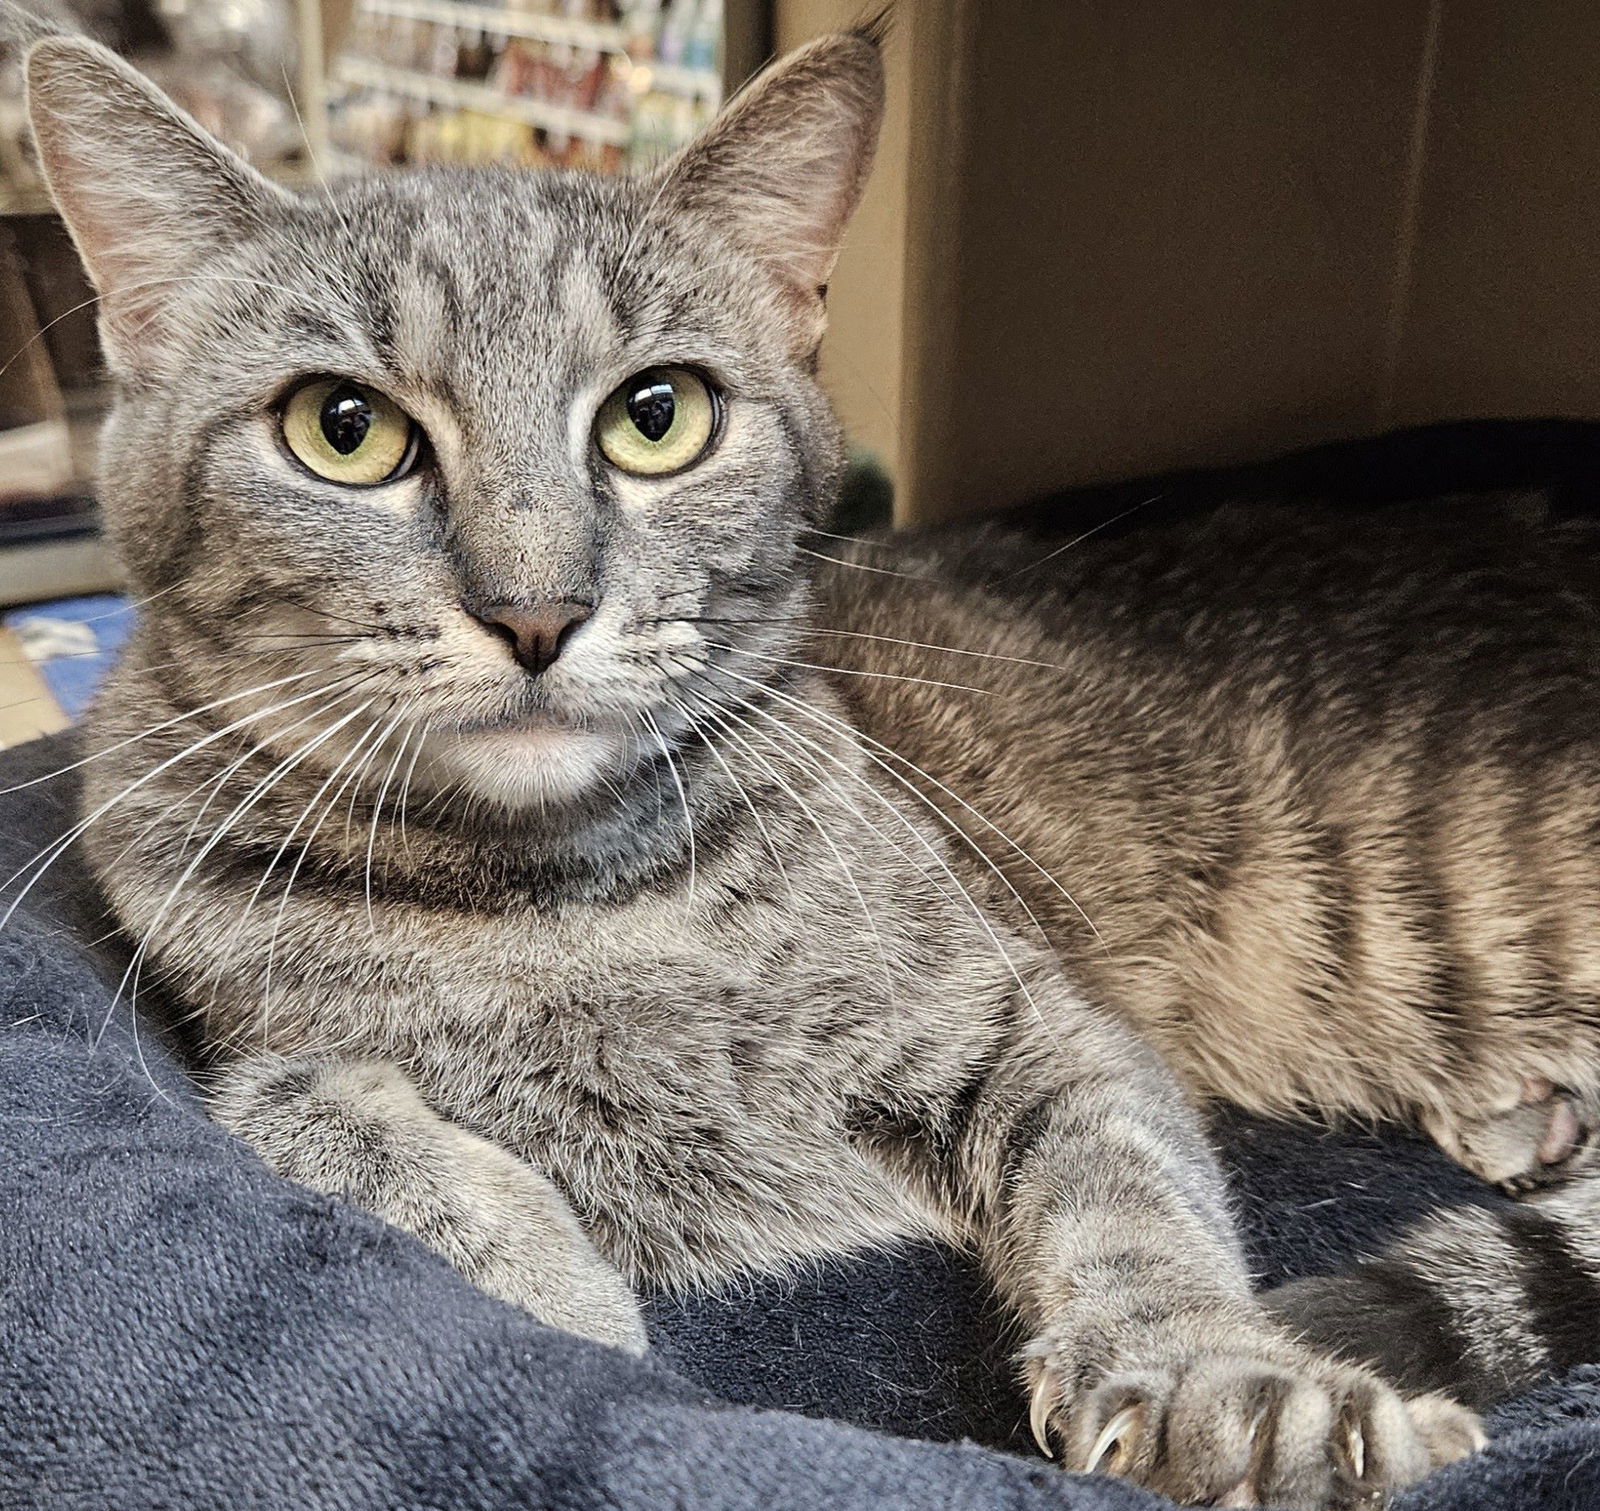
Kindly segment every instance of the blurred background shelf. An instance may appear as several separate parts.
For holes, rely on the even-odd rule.
[[[646,75],[646,87],[663,92],[688,98],[704,100],[714,108],[723,96],[722,82],[718,73],[708,69],[695,69],[661,63],[640,65]]]
[[[359,10],[370,15],[425,22],[505,37],[519,37],[620,54],[626,53],[626,33],[620,23],[593,21],[556,14],[544,14],[492,5],[458,3],[454,0],[359,0]]]
[[[506,118],[547,132],[622,146],[629,142],[632,130],[628,121],[564,107],[533,98],[510,95],[483,83],[442,78],[357,57],[345,57],[335,65],[334,80],[357,89],[370,89],[396,94],[459,110]]]
[[[323,115],[314,132],[347,160],[383,166],[493,161],[617,172],[654,163],[692,137],[763,56],[769,23],[766,5],[755,0],[605,0],[491,5],[458,0],[357,0],[333,26],[324,7],[318,31],[331,63],[315,106]]]

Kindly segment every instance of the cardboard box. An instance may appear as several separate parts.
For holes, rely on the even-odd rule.
[[[1591,64],[1600,51],[1600,7],[1573,0],[1342,0],[1337,6],[1249,0],[1213,6],[1173,0],[1107,5],[1089,0],[909,0],[898,8],[890,48],[890,110],[879,170],[836,275],[824,373],[851,434],[881,456],[897,482],[897,514],[907,522],[991,509],[1067,486],[1185,466],[1240,462],[1308,444],[1444,418],[1600,414],[1600,252],[1591,249],[1600,194],[1600,101]],[[856,20],[861,9],[842,0],[775,0],[779,45]]]

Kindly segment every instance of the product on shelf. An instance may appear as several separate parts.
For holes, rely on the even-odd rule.
[[[723,0],[510,0],[498,6],[452,0],[360,0],[351,39],[333,74],[343,88],[329,103],[334,142],[347,158],[378,164],[502,162],[611,171],[658,161],[695,133],[721,103],[718,68]]]

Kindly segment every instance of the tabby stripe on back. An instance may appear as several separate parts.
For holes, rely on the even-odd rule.
[[[1424,735],[1407,771],[1410,804],[1405,823],[1405,889],[1410,901],[1408,915],[1424,960],[1414,1004],[1436,1028],[1445,1070],[1458,1075],[1474,1062],[1474,1045],[1483,1006],[1473,974],[1472,961],[1457,926],[1456,909],[1447,866],[1450,792],[1439,783],[1437,774],[1445,744],[1436,727],[1440,718],[1436,711],[1425,718]]]

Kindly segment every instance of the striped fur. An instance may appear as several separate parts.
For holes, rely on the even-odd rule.
[[[929,785],[928,796],[1008,873],[1077,982],[1140,1029],[1195,1091],[1263,1113],[1389,1118],[1427,1129],[1453,1158],[1515,1190],[1587,1160],[1600,1068],[1600,536],[1588,521],[1551,522],[1539,498],[1483,498],[1356,518],[1305,501],[1154,518],[1116,539],[1086,541],[1039,566],[1053,542],[993,528],[931,534],[853,551],[877,573],[838,571],[829,579],[830,627],[1024,658],[1020,665],[822,633],[812,645],[842,666],[974,683],[983,695],[966,697],[907,680],[851,689],[864,729],[955,788],[995,829]],[[1561,1108],[1574,1108],[1566,1157],[1544,1166],[1538,1149]]]

